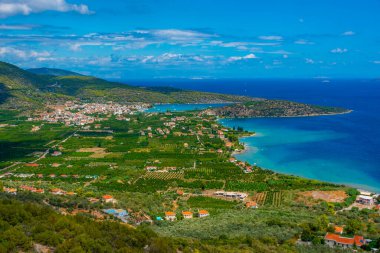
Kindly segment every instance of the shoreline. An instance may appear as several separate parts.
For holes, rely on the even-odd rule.
[[[357,183],[342,182],[330,181],[323,180],[316,178],[312,178],[305,176],[288,173],[271,168],[266,168],[259,165],[258,166],[263,169],[269,170],[276,173],[288,175],[307,179],[312,180],[317,180],[323,182],[330,183],[338,185],[342,185],[346,187],[350,187],[354,188],[358,190],[363,190],[368,191],[375,194],[380,194],[380,190],[372,189],[374,188],[370,186]],[[230,156],[233,156],[240,161],[246,162],[250,162],[245,159],[239,159],[234,155],[241,155],[249,152],[253,147],[248,144],[245,142],[241,142],[242,139],[247,138],[251,138],[256,136],[256,133],[250,135],[244,136],[238,138],[240,144],[243,144],[244,149],[237,151],[233,151]],[[229,127],[223,124],[218,119],[218,121],[222,126],[227,127]]]

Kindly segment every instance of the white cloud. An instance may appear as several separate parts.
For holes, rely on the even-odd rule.
[[[32,26],[30,25],[14,25],[0,24],[0,30],[28,30],[32,29]]]
[[[24,50],[11,47],[0,47],[0,57],[9,58],[13,58],[25,60],[36,59],[41,58],[45,58],[50,56],[51,55],[49,52],[45,51],[37,52],[39,51],[29,50]]]
[[[355,32],[351,31],[347,31],[341,34],[344,36],[351,36],[355,35]]]
[[[253,54],[249,54],[245,56],[233,56],[228,58],[227,61],[229,62],[233,62],[242,60],[255,59],[257,58],[257,56]]]
[[[75,51],[79,51],[81,50],[83,46],[113,46],[114,44],[115,43],[110,43],[98,41],[90,41],[86,42],[81,42],[69,43],[69,46],[70,50]]]
[[[333,49],[329,52],[334,53],[342,54],[348,52],[348,49],[344,48],[336,48],[334,49]]]
[[[259,39],[264,40],[271,40],[278,41],[283,40],[283,37],[282,36],[278,36],[273,35],[269,36],[259,36]]]
[[[70,4],[63,0],[0,0],[0,18],[6,18],[10,16],[19,15],[28,15],[32,13],[37,13],[46,11],[50,11],[67,12],[72,11],[77,12],[81,14],[89,14],[94,13],[89,10],[88,6],[83,4]]]
[[[307,58],[306,57],[305,62],[308,64],[314,64],[315,62],[313,59]]]
[[[376,60],[372,62],[375,64],[380,64],[380,60]]]
[[[296,44],[305,45],[312,45],[316,43],[303,39],[298,39],[300,40],[296,40],[294,43]]]
[[[179,41],[190,41],[195,39],[200,40],[207,39],[205,38],[215,37],[215,35],[200,32],[191,30],[168,29],[163,29],[161,30],[148,30],[146,31],[142,30],[138,31],[141,33],[142,32],[146,34],[151,34],[159,38],[170,39],[168,40]]]
[[[133,61],[144,63],[166,64],[176,65],[181,64],[210,64],[211,62],[214,58],[214,56],[200,55],[189,55],[185,54],[167,53],[163,53],[163,54],[155,56],[151,55],[137,57],[133,57]]]

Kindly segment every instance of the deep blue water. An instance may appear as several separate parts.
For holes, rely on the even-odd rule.
[[[163,104],[157,105],[153,107],[146,110],[144,111],[147,112],[159,112],[174,111],[178,111],[178,112],[182,111],[197,110],[201,110],[213,107],[213,108],[217,107],[221,107],[227,105],[227,104],[223,103],[225,104],[220,103],[222,104]]]
[[[284,99],[315,104],[345,107],[354,110],[352,113],[343,115],[293,118],[270,118],[222,120],[223,124],[230,126],[241,126],[245,129],[255,131],[258,135],[241,140],[248,145],[248,151],[237,156],[240,160],[245,160],[276,171],[318,179],[332,182],[348,184],[375,191],[380,192],[380,80],[333,80],[329,83],[323,83],[319,80],[176,80],[160,80],[155,82],[139,81],[131,81],[130,84],[152,86],[170,86],[178,88],[262,97],[277,99]]]

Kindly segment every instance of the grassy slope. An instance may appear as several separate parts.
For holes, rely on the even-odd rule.
[[[223,102],[240,102],[252,100],[252,98],[239,96],[211,93],[164,88],[141,88],[113,82],[111,82],[97,78],[85,76],[66,76],[62,77],[56,77],[52,78],[51,82],[56,82],[61,86],[55,90],[64,94],[76,96],[82,99],[100,101],[111,100],[117,102],[137,102],[160,103],[200,103]]]
[[[43,102],[46,102],[54,100],[64,99],[67,97],[60,94],[54,94],[40,90],[44,87],[48,85],[49,81],[37,75],[28,72],[8,63],[0,62],[0,107],[8,109],[28,109],[42,106]]]
[[[28,72],[35,74],[41,75],[60,76],[68,76],[73,75],[78,76],[82,76],[81,74],[74,72],[60,69],[52,68],[35,68],[31,69],[27,69]]]
[[[119,83],[111,82],[98,78],[87,76],[64,76],[38,75],[21,69],[13,65],[4,62],[0,62],[0,107],[10,109],[23,109],[38,108],[49,102],[54,103],[63,100],[78,98],[87,101],[104,102],[104,101],[127,102],[166,103],[201,103],[224,102],[240,102],[251,101],[253,98],[212,93],[207,93],[192,91],[188,91],[164,88],[143,88],[135,87]]]

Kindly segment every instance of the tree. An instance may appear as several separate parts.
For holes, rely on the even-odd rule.
[[[349,234],[353,235],[360,231],[362,227],[362,225],[360,221],[354,219],[350,219],[350,221],[349,219],[345,228],[346,233]]]
[[[326,215],[322,215],[318,217],[317,220],[316,224],[317,228],[319,231],[323,231],[327,229],[329,223],[328,218]]]

